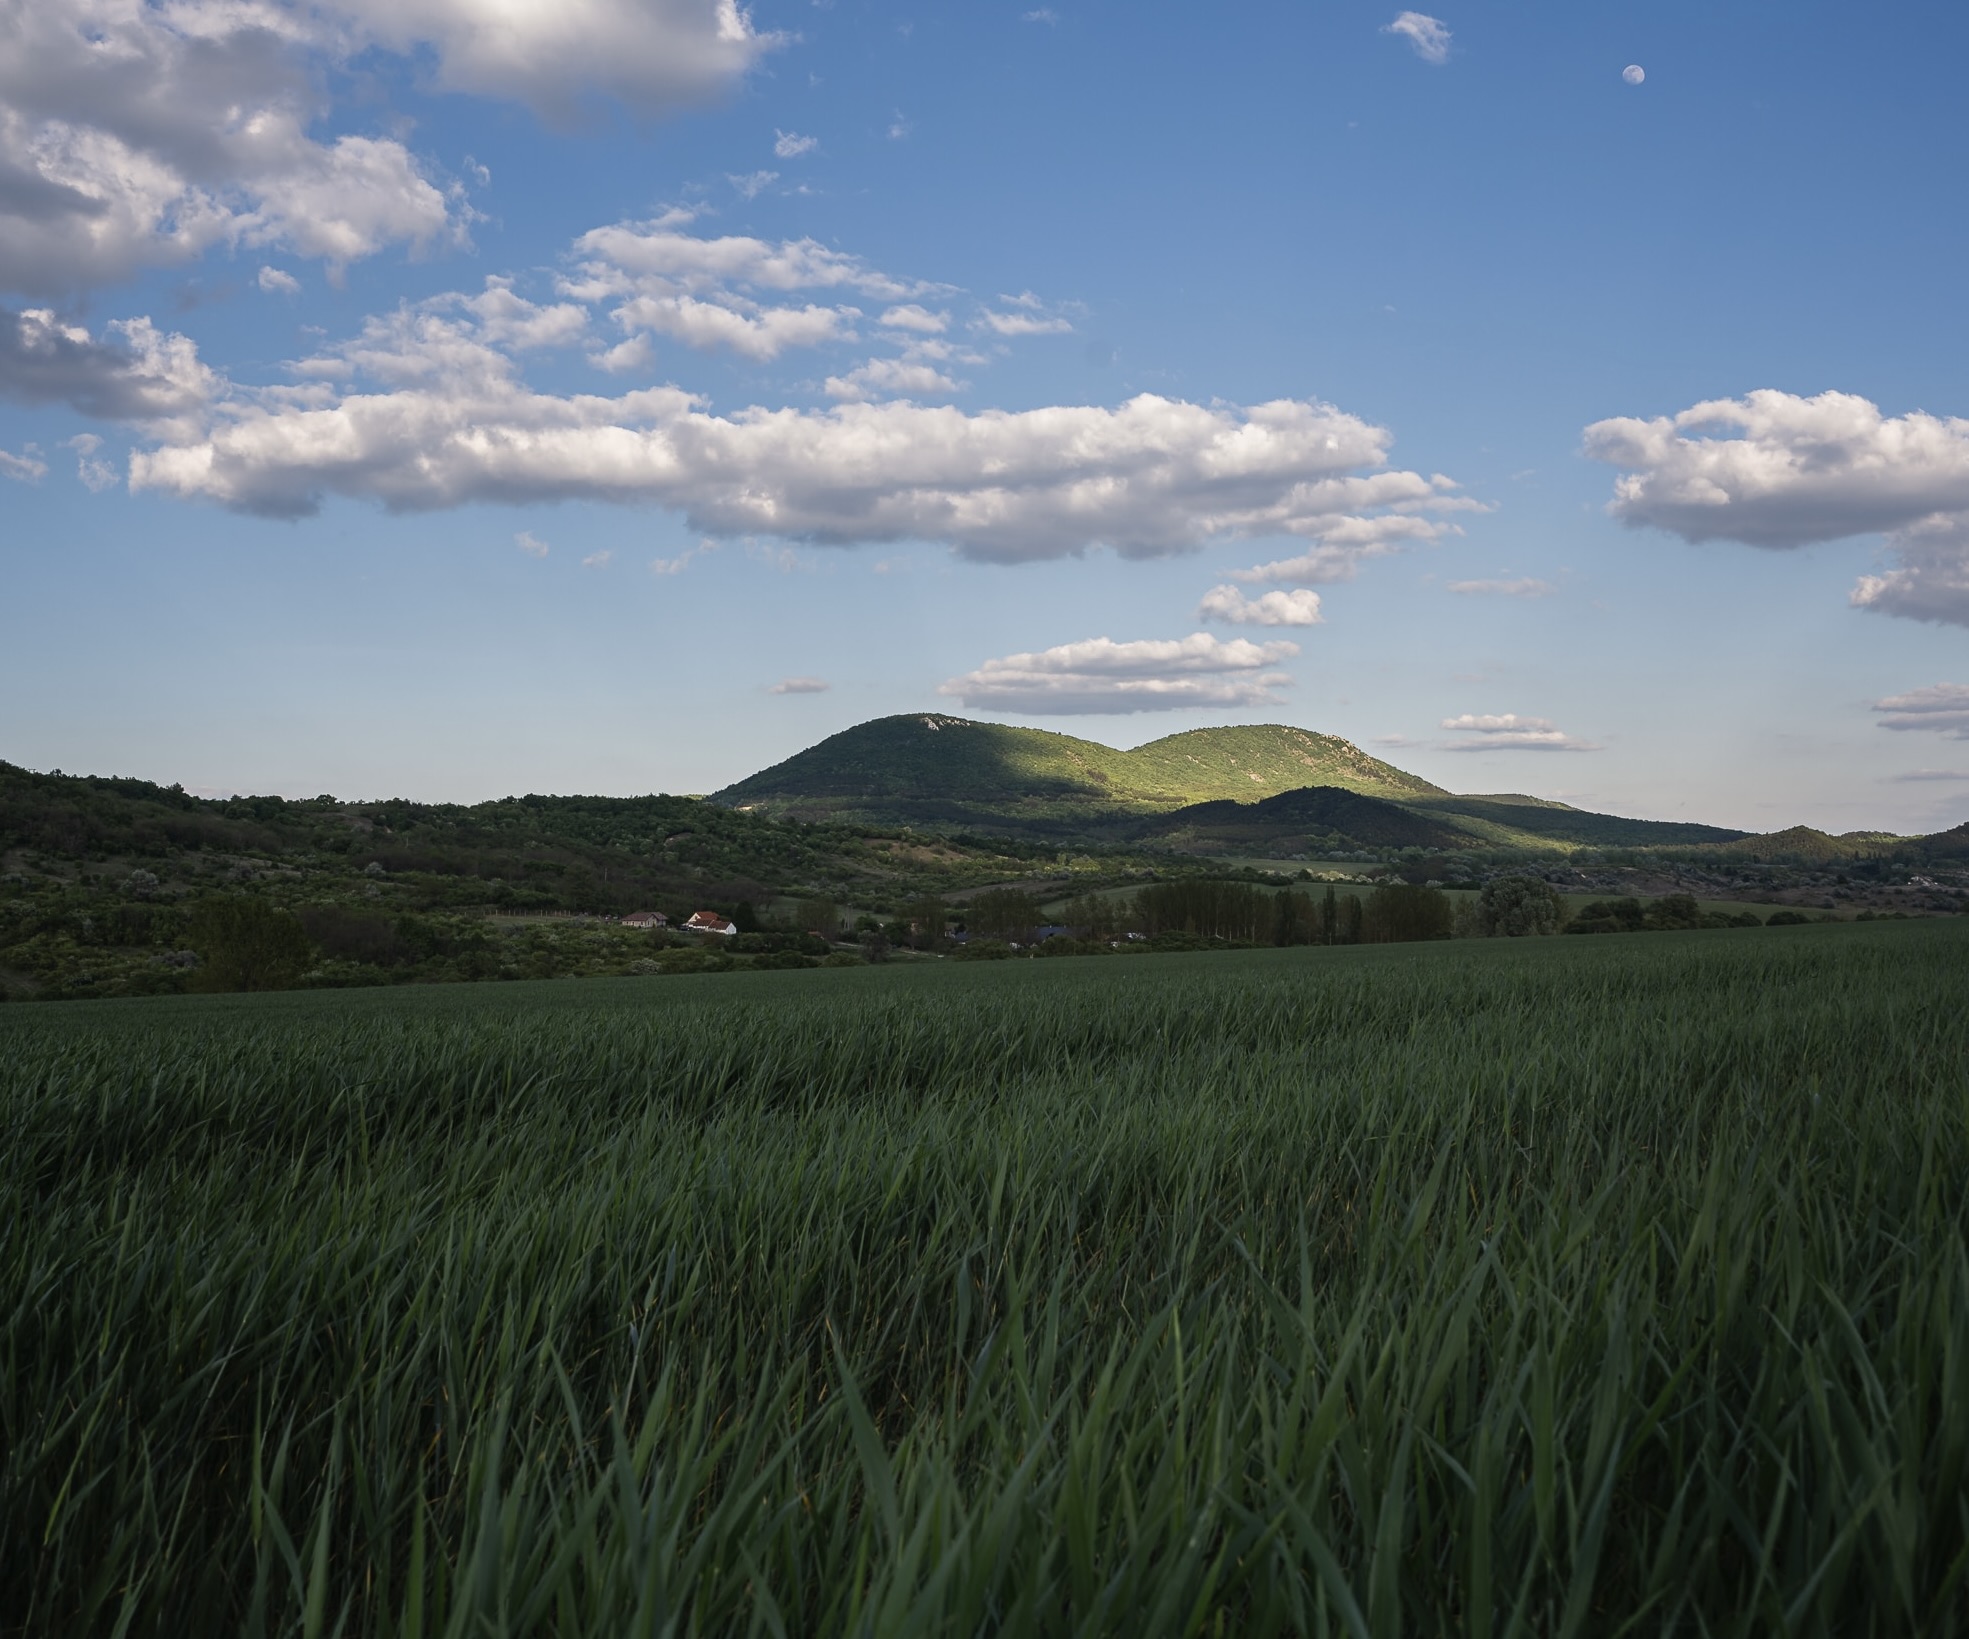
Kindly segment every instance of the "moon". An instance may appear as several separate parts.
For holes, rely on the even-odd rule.
[[[1631,64],[1623,69],[1621,77],[1629,85],[1639,85],[1643,83],[1646,77],[1644,69],[1639,64]]]

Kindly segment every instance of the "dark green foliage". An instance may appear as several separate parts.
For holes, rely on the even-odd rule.
[[[0,1633],[952,1635],[1661,1634],[1959,1634],[1969,1552],[1969,1204],[1969,927],[1945,921],[1822,928],[1791,938],[1494,944],[806,973],[689,981],[218,998],[0,1009]]]
[[[1454,909],[1447,895],[1437,888],[1396,882],[1375,888],[1367,899],[1362,937],[1368,943],[1400,943],[1451,938]]]
[[[1403,799],[1405,806],[1450,819],[1469,819],[1554,841],[1597,847],[1654,848],[1732,843],[1747,836],[1743,831],[1694,823],[1638,820],[1589,812],[1555,802],[1521,796],[1491,796],[1426,795]]]
[[[1485,937],[1516,937],[1557,934],[1567,918],[1563,901],[1555,889],[1540,878],[1517,875],[1494,878],[1484,884],[1479,897],[1478,916],[1480,931]]]
[[[1638,932],[1646,925],[1646,912],[1638,898],[1627,897],[1613,900],[1590,902],[1575,914],[1563,931],[1569,933]]]
[[[1809,924],[1811,919],[1801,912],[1790,909],[1781,909],[1774,912],[1765,919],[1764,925],[1768,927],[1785,926],[1800,926]]]
[[[211,992],[251,992],[294,988],[313,961],[316,950],[299,920],[258,898],[243,895],[210,898],[193,909],[186,929],[186,940],[201,960],[192,982],[193,989]]]
[[[412,945],[399,934],[394,918],[341,905],[308,905],[297,913],[305,933],[329,959],[362,963],[382,967],[393,967],[413,959]]]
[[[1650,903],[1645,913],[1644,927],[1651,930],[1670,931],[1700,928],[1703,924],[1703,912],[1692,895],[1680,894],[1658,898]]]
[[[1141,929],[1149,934],[1184,933],[1202,938],[1251,943],[1272,943],[1278,917],[1275,894],[1248,884],[1208,880],[1157,884],[1141,890],[1134,898],[1135,915]]]
[[[1033,930],[1044,923],[1045,917],[1039,902],[1029,893],[1012,889],[992,889],[974,896],[962,907],[961,914],[967,931],[975,938],[1024,942],[1030,939]]]
[[[1310,848],[1333,846],[1380,849],[1418,848],[1460,850],[1478,846],[1476,839],[1439,820],[1416,813],[1397,801],[1330,786],[1316,786],[1287,791],[1256,802],[1221,800],[1180,807],[1137,826],[1131,835],[1139,838],[1170,837],[1191,846],[1206,844],[1252,852],[1302,854]]]

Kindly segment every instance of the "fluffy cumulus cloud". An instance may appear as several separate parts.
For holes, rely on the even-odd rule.
[[[1810,398],[1764,389],[1737,399],[1702,403],[1671,417],[1609,419],[1586,428],[1586,452],[1622,469],[1610,510],[1625,523],[1666,529],[1692,542],[1724,539],[1774,550],[1880,532],[1895,562],[1884,573],[1861,578],[1851,597],[1857,607],[1927,621],[1969,625],[1969,420],[1912,412],[1894,418],[1859,396],[1830,391]]]
[[[1302,485],[1294,499],[1294,518],[1280,526],[1280,532],[1304,537],[1314,543],[1303,553],[1232,572],[1234,579],[1243,583],[1304,586],[1352,581],[1363,562],[1460,532],[1454,524],[1426,513],[1488,510],[1484,504],[1459,494],[1455,482],[1440,474],[1427,477],[1411,471],[1387,470],[1375,473],[1328,478]]]
[[[963,384],[932,365],[917,359],[871,359],[843,375],[827,377],[823,388],[832,398],[856,400],[893,396],[915,399],[949,397],[961,391]]]
[[[47,308],[12,312],[0,307],[0,396],[32,404],[61,402],[93,418],[147,423],[158,436],[196,436],[200,415],[221,390],[221,380],[198,359],[194,345],[183,335],[161,332],[146,318],[114,322],[103,337],[94,336],[86,327],[65,323]]]
[[[1438,749],[1462,752],[1481,752],[1505,750],[1559,751],[1581,752],[1599,750],[1599,746],[1564,733],[1549,719],[1514,714],[1466,714],[1442,719],[1441,727],[1462,737],[1442,744]]]
[[[1406,39],[1418,56],[1430,63],[1439,65],[1447,62],[1451,48],[1451,30],[1439,19],[1411,10],[1404,10],[1382,31]]]
[[[731,84],[776,41],[755,31],[732,0],[570,0],[555,6],[518,6],[494,0],[0,0],[0,289],[51,293],[119,280],[141,266],[187,261],[216,246],[262,246],[342,266],[393,244],[422,244],[461,233],[471,213],[395,135],[355,132],[325,135],[331,76],[362,53],[379,50],[413,57],[443,88],[518,98],[550,114],[569,114],[589,95],[611,96],[649,113],[703,101]]]
[[[42,308],[0,313],[0,394],[137,423],[144,441],[129,463],[132,487],[276,517],[306,515],[331,496],[370,500],[395,510],[583,499],[666,508],[712,539],[769,538],[826,545],[926,540],[1000,563],[1055,558],[1105,546],[1128,558],[1178,554],[1217,540],[1286,535],[1306,540],[1307,553],[1241,572],[1237,580],[1295,588],[1348,577],[1361,559],[1446,532],[1440,513],[1473,506],[1448,478],[1390,469],[1388,432],[1324,402],[1284,399],[1245,407],[1143,394],[1119,404],[969,411],[933,402],[966,389],[954,366],[988,366],[992,359],[945,335],[947,287],[895,277],[819,243],[691,233],[688,212],[582,235],[547,296],[500,276],[371,317],[357,335],[290,362],[284,383],[228,381],[201,363],[190,341],[134,318],[93,333]],[[606,391],[542,390],[526,379],[535,356],[576,353],[604,373],[643,380],[677,339],[763,361],[797,348],[858,348],[821,386],[834,408],[766,404],[725,411],[673,381]],[[1317,598],[1236,594],[1213,594],[1212,618],[1306,625]],[[892,354],[870,358],[858,330],[866,301]],[[1039,302],[1026,294],[999,300],[1024,313]]]
[[[428,49],[436,58],[435,78],[441,88],[518,100],[553,118],[569,118],[592,96],[610,97],[644,114],[661,115],[716,99],[782,38],[757,30],[736,0],[559,0],[553,5],[514,4],[509,0],[331,0],[322,10],[360,43],[376,42],[404,54]]]
[[[1322,622],[1320,594],[1308,589],[1267,591],[1253,600],[1233,585],[1219,585],[1206,594],[1197,611],[1198,620],[1227,624],[1269,626],[1309,626]]]
[[[1880,726],[1889,730],[1939,733],[1952,738],[1969,740],[1969,685],[1939,683],[1902,694],[1885,698],[1875,703],[1873,709],[1881,715]]]
[[[320,139],[312,133],[326,111],[317,67],[360,44],[354,21],[331,10],[269,0],[183,0],[164,6],[137,0],[0,0],[0,289],[59,291],[115,280],[144,265],[187,260],[217,245],[274,246],[339,265],[395,242],[425,242],[457,228],[453,203],[402,143],[391,137],[355,134]]]
[[[1183,639],[1118,642],[1102,637],[988,661],[975,671],[942,684],[939,691],[972,708],[1033,715],[1120,714],[1185,708],[1274,705],[1290,680],[1275,665],[1298,652],[1297,644],[1282,640],[1259,644],[1242,638],[1226,641],[1199,632]]]
[[[1350,526],[1346,508],[1372,502],[1425,506],[1455,504],[1447,480],[1367,469],[1385,466],[1388,433],[1326,404],[1286,399],[1249,407],[1196,404],[1145,394],[1119,405],[971,412],[902,400],[845,403],[831,410],[757,407],[719,415],[689,391],[668,384],[612,395],[538,392],[523,380],[518,356],[528,349],[579,344],[588,333],[589,305],[610,300],[609,277],[751,282],[819,280],[859,288],[894,282],[818,245],[691,239],[668,230],[587,237],[585,264],[553,303],[533,303],[497,278],[476,295],[449,294],[372,319],[358,337],[295,364],[296,384],[205,394],[210,409],[195,436],[172,436],[133,457],[135,487],[277,516],[307,513],[329,494],[372,499],[396,509],[581,498],[652,504],[683,513],[704,533],[842,543],[920,539],[945,542],[976,558],[1004,561],[1059,557],[1104,544],[1127,556],[1166,556],[1224,537],[1296,532],[1358,549],[1361,531],[1430,533],[1429,521],[1402,517]],[[841,395],[946,391],[957,385],[920,362],[944,343],[922,336],[903,360],[866,363],[834,383]],[[94,357],[85,351],[70,362],[77,379]]]

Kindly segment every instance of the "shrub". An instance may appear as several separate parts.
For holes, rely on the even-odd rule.
[[[207,899],[193,911],[186,938],[202,960],[191,987],[206,991],[261,991],[294,988],[315,957],[314,946],[297,918],[251,896]]]
[[[1645,912],[1638,898],[1627,897],[1619,899],[1592,902],[1582,908],[1563,929],[1569,933],[1636,932],[1645,926]]]
[[[1478,903],[1478,922],[1484,937],[1514,937],[1557,934],[1565,920],[1564,904],[1556,890],[1548,883],[1536,877],[1513,875],[1493,879],[1483,886]]]

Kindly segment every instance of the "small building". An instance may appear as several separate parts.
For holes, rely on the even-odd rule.
[[[731,936],[737,931],[734,923],[713,911],[700,911],[692,914],[682,926],[685,931],[722,936]]]
[[[661,929],[667,927],[668,919],[665,913],[653,911],[639,911],[623,917],[621,924],[626,927],[642,929]]]

